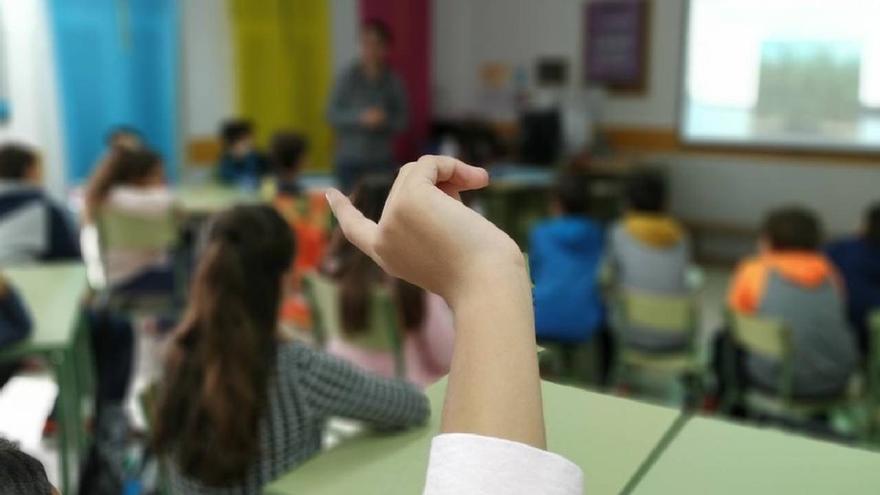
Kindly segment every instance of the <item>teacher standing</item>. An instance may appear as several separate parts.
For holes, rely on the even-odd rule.
[[[337,148],[336,157],[336,175],[341,189],[348,194],[363,175],[391,171],[394,165],[392,146],[394,136],[406,128],[407,122],[407,99],[402,80],[388,67],[388,53],[392,38],[391,32],[382,21],[370,21],[362,27],[360,39],[360,58],[339,76],[332,94],[328,112],[329,121],[336,131]]]

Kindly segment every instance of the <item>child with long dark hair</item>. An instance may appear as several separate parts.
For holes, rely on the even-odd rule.
[[[340,338],[331,339],[327,346],[329,352],[356,364],[366,370],[390,377],[395,373],[394,357],[391,353],[361,348],[353,340],[365,331],[370,321],[369,309],[371,292],[380,287],[387,287],[398,312],[400,326],[404,334],[400,336],[408,381],[425,387],[449,372],[454,335],[451,311],[442,298],[397,278],[390,277],[372,260],[337,231],[329,250],[324,269],[340,286]],[[387,175],[372,175],[361,181],[353,194],[354,205],[369,219],[378,222],[392,186],[392,178]]]
[[[215,216],[208,228],[207,238],[191,291],[190,304],[174,336],[163,388],[156,412],[155,445],[168,462],[174,493],[261,493],[262,486],[319,452],[324,424],[331,415],[362,420],[382,428],[399,428],[423,424],[429,413],[426,397],[409,385],[364,374],[346,363],[294,342],[285,341],[277,332],[277,318],[282,291],[296,249],[288,224],[269,206],[239,206]]]

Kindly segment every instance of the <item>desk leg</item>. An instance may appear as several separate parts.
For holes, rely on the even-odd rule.
[[[80,455],[84,455],[87,448],[87,440],[89,436],[84,419],[83,410],[85,399],[90,399],[86,411],[93,412],[91,406],[94,402],[95,381],[94,362],[90,340],[90,330],[82,315],[77,323],[73,365],[76,379],[77,401],[77,411],[80,423],[79,435],[80,441],[78,447]]]
[[[58,437],[59,441],[59,460],[61,471],[61,478],[62,494],[73,494],[71,482],[70,450],[72,446],[69,442],[77,426],[73,422],[73,394],[70,386],[69,351],[58,351],[52,355],[52,363],[55,371],[58,388],[58,418],[60,429]]]

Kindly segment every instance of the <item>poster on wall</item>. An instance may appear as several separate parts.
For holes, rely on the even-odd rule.
[[[648,63],[647,52],[649,17],[649,0],[592,0],[585,6],[585,34],[584,38],[586,82],[613,90],[639,92],[645,90]]]

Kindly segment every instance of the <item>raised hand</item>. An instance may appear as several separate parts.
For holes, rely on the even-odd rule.
[[[523,258],[513,240],[483,217],[461,203],[459,192],[486,187],[489,179],[486,171],[449,157],[426,156],[401,168],[378,224],[366,219],[338,190],[328,192],[328,199],[346,237],[390,274],[441,295],[452,305],[460,294],[488,272],[500,269],[524,269]]]

